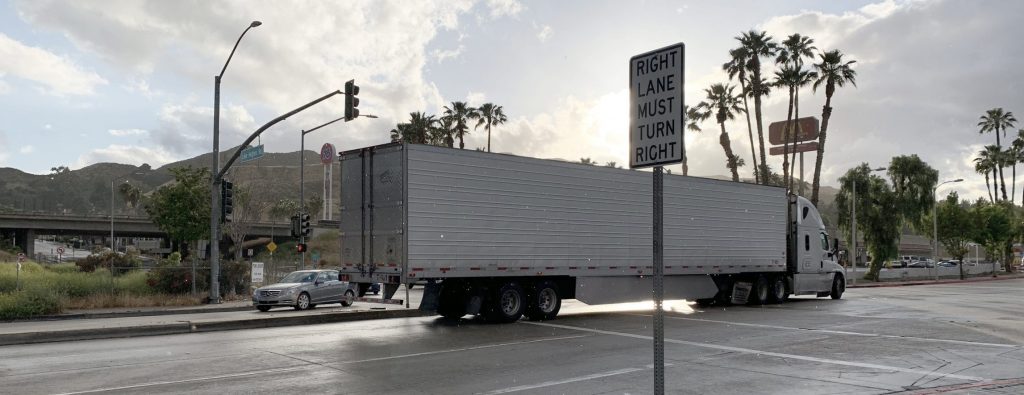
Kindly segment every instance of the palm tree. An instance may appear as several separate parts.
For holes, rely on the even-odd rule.
[[[488,133],[487,148],[487,152],[491,152],[491,128],[504,123],[507,121],[507,117],[503,112],[503,107],[492,103],[484,103],[479,109],[479,119],[475,128],[484,125]]]
[[[1010,152],[1008,160],[1012,162],[1011,202],[1015,202],[1016,180],[1016,164],[1020,162],[1024,159],[1024,129],[1020,129],[1017,136],[1012,143],[1009,152]],[[1022,190],[1022,196],[1024,196],[1024,190]]]
[[[980,117],[979,125],[979,133],[994,132],[996,136],[996,146],[1001,149],[1000,133],[1005,137],[1005,130],[1014,126],[1016,120],[1011,112],[1005,111],[1001,108],[992,108]],[[1007,197],[1005,187],[1005,182],[1002,169],[1003,165],[1000,160],[995,162],[998,171],[1000,184],[1002,199],[1006,201]]]
[[[685,115],[686,125],[686,130],[694,132],[700,132],[702,131],[698,123],[706,120],[706,114],[696,107],[691,107],[684,104],[682,108]],[[683,144],[683,161],[682,165],[683,169],[683,175],[688,175],[688,157],[685,144]]]
[[[980,155],[983,155],[985,151],[980,151],[978,157],[974,159],[975,165],[975,171],[978,173],[984,174],[986,183],[987,191],[991,202],[993,200],[992,187],[991,189],[989,174],[992,170],[992,166],[991,161]]]
[[[747,98],[748,91],[747,86],[747,72],[749,61],[748,51],[743,47],[729,50],[730,56],[730,61],[722,65],[724,71],[728,73],[730,80],[736,78],[740,83],[747,126],[752,158],[753,163],[757,164],[757,156],[755,152],[755,146]],[[760,171],[754,170],[755,182],[760,184]],[[684,175],[687,175],[687,168],[684,160]],[[761,150],[763,153],[763,145]]]
[[[431,132],[430,138],[433,145],[444,146],[450,148],[454,147],[455,126],[454,119],[449,116],[442,116],[439,120],[435,128]]]
[[[800,90],[809,85],[818,77],[816,72],[808,70],[804,70],[798,67],[794,80],[794,95],[793,99],[794,115],[794,121],[800,119],[799,106]],[[790,163],[790,189],[792,190],[793,179],[795,176],[795,167],[797,151],[794,148]],[[792,135],[794,139],[792,143],[795,147],[796,142],[795,138],[800,135],[801,129],[800,122],[795,123],[796,132]],[[801,165],[801,195],[804,193],[802,192],[804,182],[802,164]]]
[[[803,70],[804,58],[813,59],[816,48],[813,44],[814,40],[808,37],[797,34],[792,34],[782,41],[776,60],[778,64],[790,65],[796,70],[791,81],[793,88],[791,98],[794,114],[792,119],[787,122],[787,128],[790,132],[792,139],[792,144],[796,144],[796,138],[800,133],[800,124],[796,124],[797,132],[793,133],[793,120],[799,120],[799,92],[802,87],[810,83],[815,76],[813,72]],[[789,172],[790,176],[788,184],[791,191],[794,177],[797,149],[793,149]],[[801,190],[803,185],[803,179],[801,179]]]
[[[816,205],[818,201],[820,181],[820,174],[827,134],[827,130],[832,111],[831,100],[836,88],[844,86],[847,82],[856,87],[855,77],[856,73],[851,66],[857,61],[843,62],[843,55],[838,49],[819,54],[820,62],[814,65],[817,75],[812,88],[816,92],[819,86],[824,84],[825,88],[826,100],[822,112],[822,120],[812,187],[812,203]]]
[[[468,123],[472,120],[478,119],[480,115],[477,109],[469,106],[464,102],[452,102],[450,107],[444,106],[444,115],[451,119],[454,129],[454,134],[459,140],[459,149],[465,149],[464,136],[469,133]]]
[[[411,112],[409,122],[396,125],[396,128],[391,130],[391,141],[396,142],[401,141],[414,144],[431,144],[430,133],[438,122],[434,115],[427,115],[421,112]]]
[[[764,86],[764,81],[761,76],[761,70],[760,57],[772,58],[778,52],[778,46],[767,33],[763,31],[759,32],[751,30],[735,38],[747,52],[749,70],[751,74],[751,90],[754,100],[755,118],[760,148],[761,164],[759,171],[764,172],[767,168],[765,151],[764,147],[763,126],[761,110],[761,96],[766,93],[767,87]],[[763,173],[760,178],[765,178]]]
[[[735,115],[744,111],[741,105],[741,98],[733,93],[734,86],[727,84],[713,84],[710,88],[705,89],[706,101],[700,103],[698,106],[708,117],[713,114],[721,129],[719,140],[726,155],[727,164],[732,174],[733,181],[739,182],[738,169],[738,162],[732,150],[729,136],[725,128],[725,121],[735,119]]]
[[[794,91],[796,84],[798,69],[789,65],[783,65],[779,70],[774,73],[776,77],[773,86],[781,88],[787,88],[789,97],[786,126],[783,135],[784,144],[783,155],[783,179],[784,183],[788,188],[790,176],[789,156],[790,146],[790,140],[796,140],[792,138],[794,133],[792,126],[794,99]]]

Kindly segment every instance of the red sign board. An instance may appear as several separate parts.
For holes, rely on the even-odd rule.
[[[795,141],[800,142],[814,140],[818,139],[819,127],[819,121],[813,117],[807,117],[794,120],[793,124],[794,133],[798,133]],[[771,145],[784,145],[785,141],[782,137],[787,124],[785,121],[771,123],[769,126],[769,141]]]
[[[804,152],[817,151],[818,147],[818,141],[813,141],[811,142],[803,143],[799,143],[795,145],[795,150],[793,145],[790,145],[789,148],[788,153],[799,152]],[[782,155],[784,150],[785,146],[770,147],[770,155],[776,156],[777,155]]]
[[[325,143],[322,147],[320,153],[320,157],[323,164],[327,165],[331,164],[336,153],[335,147],[329,143]]]

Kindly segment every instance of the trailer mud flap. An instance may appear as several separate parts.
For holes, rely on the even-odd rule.
[[[752,283],[748,282],[736,282],[733,287],[733,291],[731,296],[731,300],[733,304],[739,305],[746,304],[749,298],[752,287]]]

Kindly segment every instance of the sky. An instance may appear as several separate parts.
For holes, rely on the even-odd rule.
[[[742,31],[764,30],[778,41],[795,32],[814,38],[818,50],[838,49],[856,63],[857,83],[835,92],[822,171],[822,184],[833,186],[846,170],[862,162],[883,167],[892,156],[916,154],[940,171],[940,180],[964,178],[965,182],[942,188],[971,198],[986,195],[984,177],[973,172],[973,155],[995,137],[978,133],[977,120],[986,110],[1000,106],[1024,119],[1024,46],[1023,1],[530,1],[508,0],[376,1],[33,1],[0,2],[0,165],[42,175],[60,164],[74,169],[102,162],[160,165],[211,151],[214,81],[240,33],[255,19],[263,23],[245,34],[223,77],[221,106],[221,148],[233,147],[269,120],[341,87],[350,78],[360,84],[361,113],[380,116],[337,123],[307,135],[307,150],[329,142],[344,150],[389,142],[389,131],[417,110],[437,115],[451,101],[501,104],[510,120],[492,131],[492,150],[526,156],[628,164],[628,61],[631,56],[682,41],[686,46],[685,103],[696,104],[710,84],[729,82],[721,67]],[[341,116],[344,100],[339,95],[268,129],[260,139],[267,152],[297,151],[300,132]],[[713,119],[702,123],[703,132],[686,134],[691,176],[726,176],[728,172]],[[744,118],[726,124],[733,150],[752,163]],[[764,102],[764,123],[785,120],[788,95],[778,89]],[[807,88],[800,92],[801,116],[820,116],[825,93]],[[467,148],[486,147],[486,132],[481,128],[467,136]],[[813,170],[814,155],[808,154],[805,164],[808,180]],[[766,58],[764,74],[770,76],[776,67]],[[751,177],[752,165],[740,169],[740,177]],[[772,168],[780,169],[782,159],[773,156]]]

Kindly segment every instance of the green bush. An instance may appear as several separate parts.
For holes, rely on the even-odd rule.
[[[171,254],[168,258],[159,263],[148,273],[146,282],[151,289],[157,292],[161,292],[174,294],[189,293],[192,289],[192,282],[195,281],[197,289],[206,290],[209,283],[209,269],[196,269],[196,277],[193,281],[191,267],[182,265],[181,260],[181,255],[176,252]]]
[[[122,254],[108,251],[101,253],[95,253],[90,255],[84,259],[79,260],[75,263],[81,272],[91,273],[99,269],[110,271],[112,266],[114,275],[120,275],[131,271],[139,267],[140,261],[135,254]]]
[[[56,292],[49,289],[38,287],[31,287],[25,290],[8,293],[0,293],[0,320],[9,320],[29,318],[40,315],[56,314],[61,312],[61,296]]]
[[[78,266],[74,263],[70,262],[66,262],[64,263],[54,264],[46,267],[47,270],[58,273],[78,273],[80,270]]]

